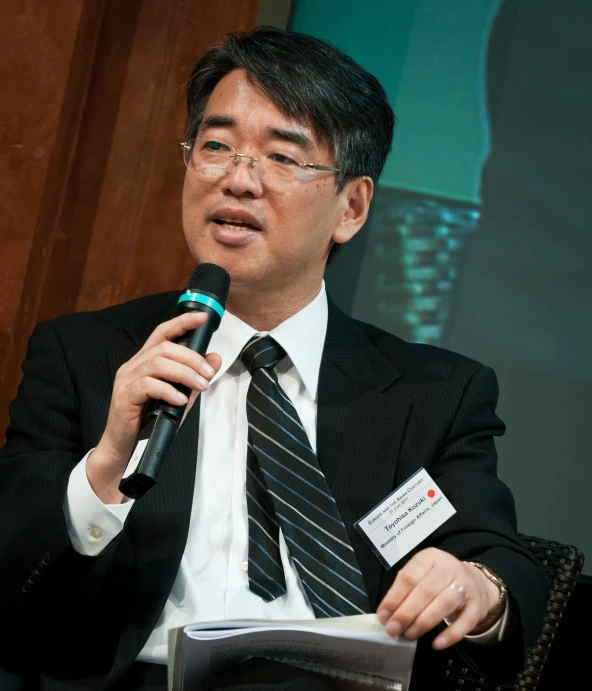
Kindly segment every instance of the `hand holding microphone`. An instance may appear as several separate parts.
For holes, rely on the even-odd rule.
[[[158,459],[142,458],[138,470],[144,465],[149,464],[149,476],[136,481],[135,489],[129,487],[125,490],[126,496],[140,496],[153,484],[167,449],[163,449],[163,444],[170,444],[181,420],[191,392],[199,393],[206,389],[221,364],[219,356],[212,353],[205,355],[212,334],[218,327],[227,296],[230,280],[226,270],[211,263],[198,266],[178,304],[176,317],[158,326],[138,353],[118,369],[114,384],[107,425],[98,446],[89,456],[86,466],[88,479],[95,493],[105,503],[119,503],[123,495],[118,486],[139,439],[147,436],[158,425],[161,438],[157,445]]]

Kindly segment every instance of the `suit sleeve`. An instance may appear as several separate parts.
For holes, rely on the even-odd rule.
[[[11,421],[6,436],[7,442],[0,450],[0,504],[3,510],[0,525],[0,605],[3,615],[0,619],[0,653],[4,658],[19,656],[19,633],[31,642],[32,631],[40,629],[39,622],[49,622],[67,632],[70,613],[82,614],[86,602],[98,588],[113,553],[109,547],[96,559],[80,555],[72,548],[62,510],[71,471],[85,454],[81,437],[79,405],[76,388],[55,326],[48,321],[38,325],[30,339],[23,367],[23,378],[16,397],[10,408]]]
[[[497,476],[497,455],[494,444],[494,437],[502,434],[505,428],[495,412],[498,396],[498,384],[494,373],[490,368],[481,367],[470,376],[461,396],[456,412],[441,449],[429,471],[458,512],[433,534],[432,545],[449,552],[461,559],[481,562],[492,568],[507,585],[521,647],[514,645],[514,650],[521,649],[515,662],[519,666],[529,647],[534,644],[541,630],[548,596],[549,584],[543,569],[524,547],[517,535],[516,515],[514,501],[510,490]]]

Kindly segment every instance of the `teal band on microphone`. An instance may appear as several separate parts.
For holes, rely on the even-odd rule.
[[[211,308],[218,313],[221,319],[225,311],[223,307],[214,299],[208,296],[198,293],[184,293],[179,297],[178,304],[179,304],[185,301],[190,301],[199,303],[207,306]]]

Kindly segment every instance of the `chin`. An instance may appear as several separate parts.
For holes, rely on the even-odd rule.
[[[231,286],[235,287],[248,285],[257,282],[263,278],[265,272],[259,267],[253,266],[252,262],[245,261],[245,257],[240,257],[236,251],[220,250],[207,252],[191,253],[197,264],[208,263],[215,264],[225,269],[229,274],[231,278]]]
[[[220,266],[228,271],[232,276],[232,269],[234,262],[233,258],[229,252],[224,250],[224,248],[214,247],[204,247],[202,244],[198,249],[190,247],[190,252],[197,264],[210,263]]]

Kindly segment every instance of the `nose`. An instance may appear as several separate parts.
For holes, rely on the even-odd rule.
[[[262,187],[257,168],[257,159],[247,155],[237,153],[235,162],[229,171],[223,178],[221,182],[223,189],[236,196],[241,196],[246,195],[256,197],[260,196],[262,192]]]

